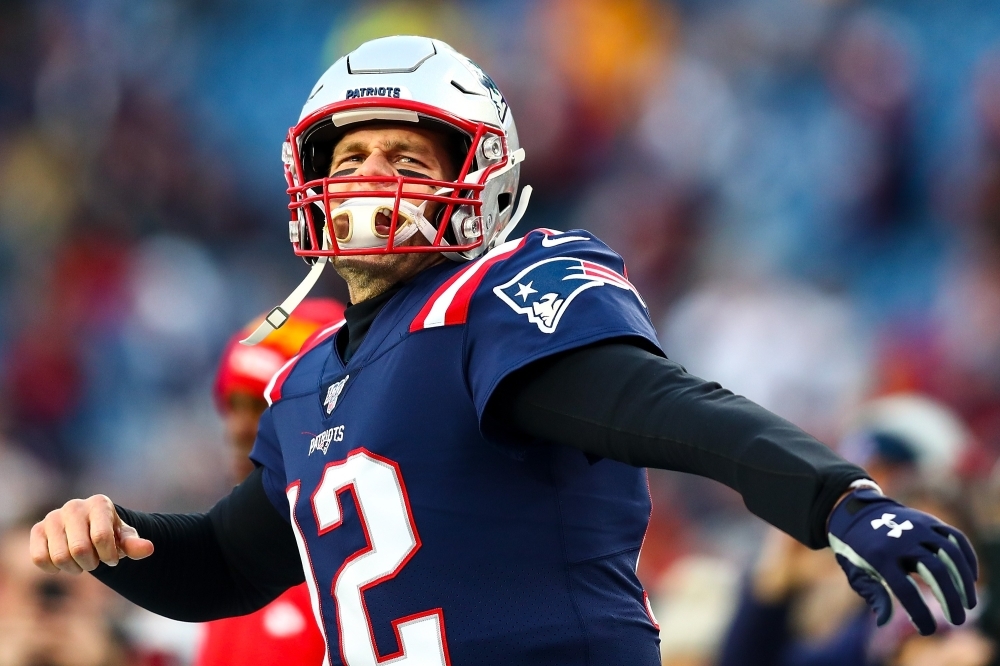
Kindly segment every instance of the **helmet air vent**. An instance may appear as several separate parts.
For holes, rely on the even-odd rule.
[[[483,93],[472,90],[466,89],[462,84],[455,80],[451,80],[451,85],[460,91],[465,94],[472,95],[478,95],[482,96]]]

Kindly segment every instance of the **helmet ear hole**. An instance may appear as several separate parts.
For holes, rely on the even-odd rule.
[[[507,192],[503,192],[497,196],[498,208],[498,212],[502,214],[505,211],[510,207],[512,201],[512,197],[511,193]]]

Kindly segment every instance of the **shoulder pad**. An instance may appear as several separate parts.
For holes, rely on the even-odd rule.
[[[264,391],[264,397],[269,406],[281,399],[282,388],[286,380],[291,374],[297,363],[310,351],[335,334],[344,325],[345,319],[315,332],[305,340],[298,353],[286,362],[275,374],[270,380]]]
[[[425,329],[466,323],[471,300],[490,268],[525,248],[531,240],[564,237],[554,245],[540,244],[545,248],[551,247],[575,240],[590,240],[594,237],[585,231],[575,236],[550,229],[540,228],[530,232],[522,238],[508,241],[494,248],[455,273],[431,295],[412,322],[409,329],[411,333]]]

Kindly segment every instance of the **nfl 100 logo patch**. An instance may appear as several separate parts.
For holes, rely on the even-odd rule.
[[[563,315],[575,298],[586,289],[608,285],[632,292],[645,307],[641,297],[633,285],[625,278],[613,270],[594,262],[570,257],[555,257],[538,262],[521,271],[511,280],[494,288],[494,293],[516,312],[527,316],[529,322],[536,324],[541,332],[549,334],[555,331]]]
[[[335,409],[346,384],[350,377],[349,374],[342,379],[332,384],[328,387],[324,398],[323,405],[327,416],[331,415]]]

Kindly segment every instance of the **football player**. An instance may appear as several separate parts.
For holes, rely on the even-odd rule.
[[[252,612],[304,580],[327,644],[326,663],[356,666],[382,664],[659,664],[657,626],[634,572],[650,509],[644,466],[709,476],[739,491],[751,511],[812,548],[833,547],[852,584],[885,623],[896,598],[923,634],[936,628],[920,586],[927,585],[951,622],[961,623],[976,600],[976,559],[960,531],[884,496],[867,474],[788,422],[710,382],[691,376],[661,351],[640,294],[629,284],[621,258],[587,231],[537,231],[507,241],[527,202],[527,190],[515,201],[522,150],[505,98],[482,70],[440,40],[399,35],[368,42],[335,63],[318,81],[283,147],[294,251],[314,263],[307,280],[247,340],[253,343],[281,324],[330,260],[349,287],[345,325],[316,338],[271,379],[253,453],[254,472],[205,515],[147,514],[115,505],[103,494],[69,502],[33,528],[30,556],[45,571],[90,572],[128,598],[158,613],[179,619],[203,620]]]
[[[257,346],[242,346],[238,342],[259,325],[257,320],[228,342],[221,358],[214,387],[216,405],[225,422],[225,429],[231,455],[232,476],[237,483],[242,481],[254,470],[249,455],[254,442],[260,417],[268,406],[263,396],[268,380],[296,353],[310,336],[343,319],[343,305],[331,299],[314,298],[303,301],[283,327]],[[307,588],[302,584],[290,588],[262,609],[247,615],[217,620],[206,624],[204,636],[194,666],[245,666],[279,664],[319,666],[323,661],[325,647],[310,606]]]

